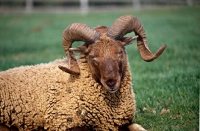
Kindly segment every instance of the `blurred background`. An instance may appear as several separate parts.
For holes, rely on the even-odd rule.
[[[135,10],[140,10],[147,7],[151,8],[155,6],[161,6],[159,7],[168,6],[189,6],[198,5],[200,4],[200,0],[0,0],[0,12],[27,12],[48,11],[55,11],[57,12],[69,10],[75,11],[79,11],[82,13],[87,13],[90,11],[105,8],[110,9],[118,7],[119,8],[132,8]]]

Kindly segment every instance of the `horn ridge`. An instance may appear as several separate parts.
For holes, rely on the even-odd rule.
[[[155,59],[162,54],[162,53],[166,47],[166,45],[161,46],[155,54],[152,53],[149,48],[148,45],[146,38],[146,36],[144,28],[142,24],[138,18],[134,16],[130,15],[126,15],[119,17],[112,25],[107,32],[107,36],[111,38],[119,40],[123,38],[126,34],[131,32],[134,31],[136,35],[140,36],[137,39],[137,44],[139,52],[143,60],[149,62]]]
[[[88,26],[86,24],[78,23],[74,23],[70,25],[63,31],[62,40],[62,44],[67,57],[68,57],[69,67],[69,68],[61,66],[59,66],[60,69],[70,74],[80,74],[80,70],[74,54],[73,52],[69,50],[71,47],[73,42],[76,41],[81,41],[85,42],[85,44],[87,47],[89,43],[90,44],[94,42],[98,39],[99,39],[100,35],[99,33],[92,29]]]

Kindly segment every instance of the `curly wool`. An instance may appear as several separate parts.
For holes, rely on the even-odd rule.
[[[57,60],[47,64],[41,64],[33,66],[24,66],[8,70],[0,73],[0,122],[9,126],[15,125],[21,130],[29,130],[38,129],[39,126],[50,131],[58,130],[61,131],[67,130],[73,127],[82,126],[90,127],[94,130],[102,131],[108,130],[117,131],[120,126],[131,122],[136,111],[135,105],[134,94],[132,89],[131,76],[129,69],[129,65],[127,65],[126,75],[122,81],[120,90],[113,94],[108,92],[98,83],[93,79],[88,67],[88,65],[84,55],[81,55],[78,61],[81,73],[77,76],[68,74],[58,69],[58,65],[66,66],[67,60],[65,59]]]

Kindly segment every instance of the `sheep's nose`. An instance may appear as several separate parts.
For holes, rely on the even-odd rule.
[[[114,89],[116,82],[117,81],[111,79],[106,82],[107,86],[108,86],[112,89]]]

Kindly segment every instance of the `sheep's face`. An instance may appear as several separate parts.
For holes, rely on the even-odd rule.
[[[74,31],[73,29],[71,33],[67,32],[70,31],[70,28],[67,28],[64,33],[63,40],[63,45],[66,51],[66,55],[68,55],[70,60],[70,68],[62,67],[64,66],[59,66],[60,69],[70,74],[80,75],[80,71],[79,68],[78,63],[77,63],[73,54],[73,52],[77,52],[81,53],[85,55],[88,63],[88,65],[93,77],[97,82],[101,83],[103,87],[107,90],[112,93],[116,92],[120,88],[122,79],[125,75],[127,64],[127,59],[125,50],[125,46],[131,43],[135,40],[136,40],[138,36],[132,37],[121,37],[117,39],[109,37],[108,38],[107,32],[109,28],[108,28],[104,26],[100,26],[94,29],[98,32],[97,38],[99,38],[91,42],[94,42],[92,43],[88,43],[92,41],[89,41],[81,46],[74,48],[68,48],[72,45],[70,43],[74,40],[79,39],[79,40],[84,38],[85,37],[85,33],[84,33],[80,35],[79,33],[79,36],[73,35],[74,39],[71,39],[73,33],[78,29],[75,23]],[[85,27],[86,26],[81,24],[81,26]],[[69,36],[69,38],[64,38],[67,36]],[[65,33],[68,34],[68,35],[65,35]],[[91,33],[90,31],[89,34]]]
[[[92,44],[88,47],[88,53],[87,57],[90,69],[91,69],[92,75],[93,77],[96,81],[101,83],[105,89],[112,93],[116,92],[120,87],[121,83],[121,81],[123,78],[125,71],[127,62],[126,58],[126,54],[123,42],[115,40],[109,39],[111,38],[105,39],[106,38],[99,40]]]

